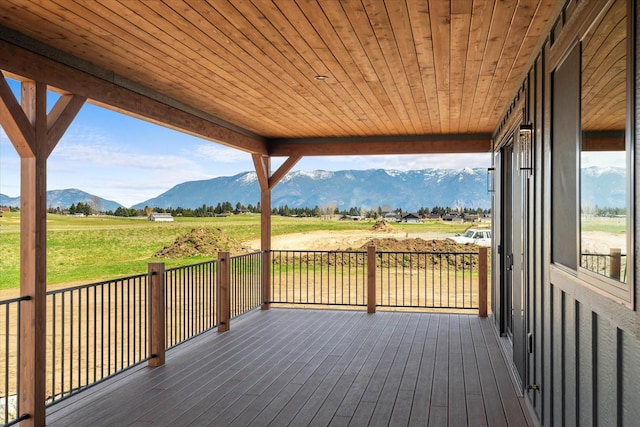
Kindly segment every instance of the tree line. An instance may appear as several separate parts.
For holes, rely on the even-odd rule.
[[[72,205],[67,209],[49,207],[49,213],[53,213],[74,215],[81,214],[85,215],[100,214],[123,217],[149,216],[152,212],[163,213],[169,213],[173,216],[192,217],[210,217],[244,213],[261,213],[261,203],[244,205],[238,201],[235,205],[227,201],[219,203],[215,206],[205,204],[196,208],[185,208],[181,207],[173,208],[146,207],[142,209],[119,207],[114,211],[98,211],[88,203],[79,202]],[[284,205],[272,208],[272,214],[282,216],[311,217],[336,216],[345,216],[377,219],[382,218],[390,213],[400,215],[408,213],[401,208],[392,208],[386,205],[375,208],[351,207],[347,209],[341,209],[334,203],[328,203],[322,206],[308,207],[291,207]],[[432,214],[441,216],[451,212],[478,215],[490,213],[490,209],[474,208],[467,208],[461,209],[442,206],[435,206],[431,208],[423,207],[414,212],[422,218]]]

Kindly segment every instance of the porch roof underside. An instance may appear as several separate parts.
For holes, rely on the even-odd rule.
[[[257,310],[231,322],[231,330],[222,334],[212,331],[176,347],[168,353],[166,365],[156,368],[139,367],[49,407],[46,425],[234,425],[406,425],[459,426],[463,425],[514,426],[534,425],[528,414],[523,398],[517,395],[490,320],[473,315],[453,314],[345,311],[329,310],[273,309],[266,311]]]
[[[88,1],[54,0],[39,3],[30,0],[3,0],[0,4],[0,67],[8,76],[46,82],[54,92],[79,94],[93,103],[255,154],[275,156],[489,152],[491,136],[523,81],[535,53],[564,2],[553,0],[521,0],[517,2],[486,0],[427,1],[295,0],[218,1],[213,2],[160,0],[143,2],[103,0]]]

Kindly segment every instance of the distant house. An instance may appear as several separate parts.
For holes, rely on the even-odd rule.
[[[394,212],[389,212],[384,215],[384,219],[388,221],[399,221],[400,219],[400,217],[398,213]]]
[[[402,216],[401,221],[401,222],[408,223],[416,223],[420,222],[420,216],[415,213],[407,213]]]
[[[480,217],[479,215],[475,214],[463,214],[464,220],[467,222],[478,222]]]
[[[444,221],[453,222],[464,222],[464,218],[462,214],[457,212],[448,212],[442,216],[442,220]]]
[[[155,212],[150,215],[149,216],[149,221],[162,222],[172,222],[175,220],[174,219],[171,213],[159,213]]]
[[[441,219],[441,215],[438,213],[431,213],[426,217],[429,219],[437,219],[435,220]]]

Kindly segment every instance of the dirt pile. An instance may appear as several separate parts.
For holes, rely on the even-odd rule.
[[[280,264],[299,263],[317,268],[321,266],[342,267],[350,268],[365,265],[367,246],[375,246],[377,254],[376,263],[378,267],[412,269],[439,269],[460,271],[478,268],[478,246],[470,244],[459,244],[451,241],[435,239],[431,240],[426,240],[418,238],[405,239],[387,238],[375,238],[358,247],[342,249],[336,251],[322,252],[306,251],[273,258],[274,265]]]
[[[392,226],[386,221],[384,220],[380,220],[382,221],[378,221],[372,226],[371,230],[377,232],[393,232],[394,230]]]
[[[248,251],[242,244],[229,237],[219,228],[200,228],[191,230],[189,233],[179,237],[171,244],[165,247],[154,255],[157,257],[168,258],[179,258],[193,256],[207,256],[216,257],[218,252],[223,251],[227,251],[233,254],[244,253]]]
[[[398,239],[394,238],[376,238],[370,240],[355,250],[367,250],[367,246],[375,246],[377,252],[436,252],[440,253],[445,252],[473,252],[478,250],[478,246],[470,244],[459,244],[448,240],[440,239],[436,239],[426,240],[419,238]]]
[[[418,238],[404,239],[385,238],[381,239],[372,239],[356,250],[365,251],[368,246],[374,246],[379,254],[377,262],[384,267],[425,268],[439,268],[461,270],[478,269],[478,257],[471,253],[477,253],[479,246],[471,244],[459,244],[451,241],[438,239],[426,240]]]

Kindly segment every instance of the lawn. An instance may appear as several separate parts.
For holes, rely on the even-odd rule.
[[[260,238],[260,215],[246,214],[220,218],[178,218],[173,222],[150,222],[143,218],[95,217],[79,217],[59,215],[47,215],[47,285],[82,284],[146,272],[148,263],[162,261],[169,267],[190,264],[206,260],[210,257],[199,256],[176,259],[162,259],[154,257],[155,253],[195,228],[219,228],[229,237],[241,242]],[[0,220],[0,290],[19,287],[19,213],[4,213]],[[373,222],[338,221],[315,218],[296,218],[273,216],[272,221],[272,236],[320,230],[370,230]],[[410,233],[416,232],[455,233],[464,230],[469,224],[450,224],[437,221],[429,221],[423,224],[394,224],[393,228]]]

